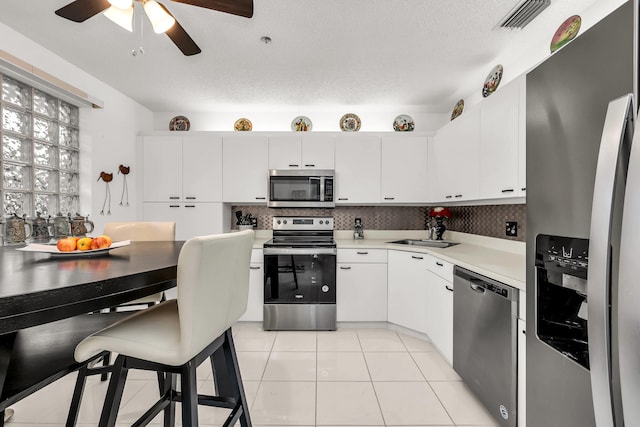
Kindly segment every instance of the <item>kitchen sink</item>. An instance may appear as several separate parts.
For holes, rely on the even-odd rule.
[[[389,242],[387,243],[395,244],[408,245],[422,247],[432,247],[445,248],[459,244],[454,242],[439,240],[417,239],[405,239]]]

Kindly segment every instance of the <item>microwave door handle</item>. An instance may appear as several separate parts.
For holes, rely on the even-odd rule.
[[[611,382],[610,337],[608,333],[610,329],[609,312],[610,301],[609,294],[610,290],[609,269],[611,254],[610,248],[617,169],[626,166],[627,160],[618,161],[629,141],[627,125],[632,126],[629,119],[633,119],[633,100],[630,94],[610,102],[604,124],[596,170],[592,208],[589,247],[589,260],[587,294],[589,327],[588,332],[588,344],[593,401],[596,424],[600,427],[614,427],[614,412],[612,399]]]
[[[627,373],[620,376],[620,383],[625,425],[630,426],[637,424],[640,419],[640,407],[637,403],[637,397],[640,392],[640,379],[628,373],[636,372],[640,355],[640,332],[638,328],[640,321],[640,313],[637,308],[637,302],[640,297],[640,289],[637,285],[637,256],[640,244],[640,225],[638,218],[640,211],[640,158],[640,125],[636,128],[631,150],[625,195],[621,234],[618,286],[618,351],[620,372]]]

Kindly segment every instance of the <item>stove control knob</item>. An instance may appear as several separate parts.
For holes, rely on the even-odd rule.
[[[329,291],[329,286],[327,285],[323,285],[321,289],[323,293],[325,293]]]
[[[319,223],[321,226],[323,224],[323,220],[320,220]]]
[[[277,224],[281,224],[281,220],[277,220]]]
[[[287,220],[284,220],[283,223],[286,224],[287,224]]]

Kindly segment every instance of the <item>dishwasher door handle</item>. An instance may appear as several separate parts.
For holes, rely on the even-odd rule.
[[[470,288],[474,291],[478,293],[483,293],[485,292],[485,288],[481,286],[473,284],[474,283],[469,283]]]

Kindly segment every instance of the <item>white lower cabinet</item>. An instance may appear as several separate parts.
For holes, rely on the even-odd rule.
[[[264,270],[263,249],[253,249],[250,264],[250,274],[249,291],[246,311],[239,319],[239,321],[263,321],[264,285]]]
[[[427,321],[426,333],[434,345],[451,365],[453,358],[453,283],[430,271],[427,271],[427,284],[428,291],[426,303]]]
[[[426,302],[428,298],[427,278],[428,280],[427,254],[392,250],[388,250],[388,321],[392,323],[426,334],[427,324],[427,311]]]
[[[339,249],[337,257],[336,286],[337,321],[387,321],[387,251],[378,249]]]
[[[157,202],[147,202],[143,204],[143,221],[172,221],[176,223],[176,240],[186,240],[193,237],[201,235],[216,234],[223,232],[223,203],[183,203]]]

